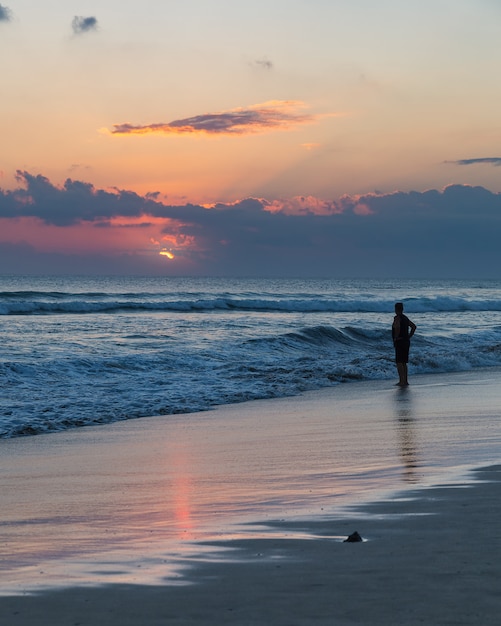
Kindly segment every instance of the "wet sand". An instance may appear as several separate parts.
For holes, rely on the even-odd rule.
[[[388,382],[356,383],[285,400],[254,402],[187,417],[149,419],[0,443],[2,477],[2,554],[0,622],[11,625],[136,624],[495,624],[499,618],[500,539],[499,526],[501,478],[498,465],[501,438],[499,369],[475,373],[419,377],[408,391],[396,390]],[[341,541],[356,529],[367,541],[351,544]]]
[[[499,527],[501,492],[501,466],[475,472],[479,482],[466,488],[445,486],[419,492],[417,498],[384,502],[362,509],[351,519],[303,523],[281,524],[282,538],[241,540],[231,543],[232,550],[223,561],[198,565],[186,578],[187,586],[114,585],[97,588],[73,588],[34,595],[0,598],[1,623],[24,626],[46,623],[54,626],[85,625],[134,626],[239,624],[244,625],[345,625],[498,624],[501,607],[499,584],[501,573],[501,541]],[[350,534],[356,528],[367,541],[360,543],[346,543],[332,537],[333,533]],[[287,538],[300,530],[318,536],[310,539]]]

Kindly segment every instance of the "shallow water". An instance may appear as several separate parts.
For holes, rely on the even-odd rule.
[[[501,365],[501,283],[496,281],[374,281],[238,279],[183,279],[135,277],[5,277],[0,277],[0,315],[2,322],[0,364],[0,438],[65,430],[73,427],[158,415],[172,415],[203,410],[219,405],[261,398],[284,397],[353,380],[391,380],[395,374],[390,330],[395,300],[404,300],[407,314],[419,325],[412,343],[410,368],[413,374],[474,370],[480,367]]]

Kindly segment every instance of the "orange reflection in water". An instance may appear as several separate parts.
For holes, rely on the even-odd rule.
[[[190,452],[189,447],[180,442],[166,447],[163,462],[161,486],[163,499],[162,503],[158,503],[160,512],[160,524],[168,527],[169,534],[173,533],[176,538],[190,539],[196,531],[196,525],[193,509],[196,505],[194,501],[193,456]]]
[[[172,508],[175,521],[178,528],[184,532],[193,530],[194,526],[192,516],[193,496],[192,498],[193,485],[190,456],[185,446],[176,449],[170,460],[173,470],[173,477],[174,479],[170,485]]]

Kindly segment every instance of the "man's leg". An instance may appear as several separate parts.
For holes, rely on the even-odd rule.
[[[397,383],[401,386],[406,386],[408,385],[407,374],[407,364],[405,363],[397,363],[397,369],[399,377],[399,383]]]

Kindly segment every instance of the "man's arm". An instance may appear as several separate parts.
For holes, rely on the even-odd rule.
[[[399,338],[400,332],[400,318],[397,316],[395,316],[392,326],[392,338],[394,343],[398,336]]]

